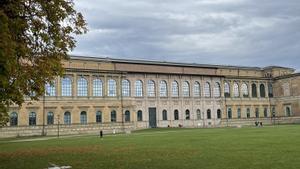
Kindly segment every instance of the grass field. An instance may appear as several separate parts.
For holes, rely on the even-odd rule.
[[[49,162],[59,165],[69,165],[76,169],[91,169],[98,168],[105,169],[116,168],[125,169],[129,168],[138,169],[148,168],[159,169],[191,169],[195,168],[200,169],[243,169],[247,168],[256,169],[300,169],[300,125],[283,125],[281,126],[271,126],[259,128],[229,128],[207,129],[152,129],[135,132],[131,134],[109,135],[105,136],[102,140],[96,136],[88,136],[64,138],[27,142],[9,142],[9,139],[0,140],[0,168],[3,169],[42,169],[48,167]]]

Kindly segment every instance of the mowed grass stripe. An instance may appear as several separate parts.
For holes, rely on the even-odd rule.
[[[30,142],[8,143],[0,143],[0,168],[46,168],[49,162],[60,165],[70,165],[74,168],[136,168],[224,168],[258,168],[300,168],[300,125],[287,125],[285,126],[273,126],[258,128],[227,128],[205,129],[151,129],[120,135],[106,135],[102,140],[97,136],[78,137],[54,139]]]

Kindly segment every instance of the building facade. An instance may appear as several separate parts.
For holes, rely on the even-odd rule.
[[[11,119],[7,127],[1,128],[0,137],[5,137],[19,135],[36,135],[41,132],[45,134],[56,134],[61,126],[62,134],[85,133],[93,133],[102,129],[108,132],[115,130],[136,129],[154,127],[219,127],[237,125],[251,125],[256,121],[262,121],[266,123],[272,123],[276,120],[289,123],[299,122],[297,116],[300,116],[300,73],[294,73],[294,69],[276,66],[262,68],[256,67],[245,67],[178,63],[119,59],[72,56],[70,60],[62,62],[66,70],[64,77],[59,77],[51,84],[46,84],[46,95],[38,101],[26,101],[22,107],[11,106],[9,114]]]

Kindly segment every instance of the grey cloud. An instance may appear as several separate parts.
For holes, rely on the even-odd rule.
[[[129,0],[87,0],[83,1],[76,0],[75,4],[78,10],[82,12],[88,23],[90,31],[88,34],[77,37],[78,43],[76,48],[71,54],[76,54],[96,56],[107,56],[121,58],[131,58],[186,62],[235,65],[260,66],[274,65],[289,66],[300,70],[300,35],[299,31],[300,25],[300,1],[294,0],[279,1],[265,0],[184,0]]]

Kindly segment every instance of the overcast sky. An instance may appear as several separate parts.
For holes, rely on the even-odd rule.
[[[78,11],[82,12],[88,24],[89,32],[76,38],[78,42],[76,47],[72,54],[78,55],[120,58],[140,59],[208,64],[237,65],[252,66],[264,66],[275,65],[292,67],[300,71],[300,0],[75,0],[75,5]]]

